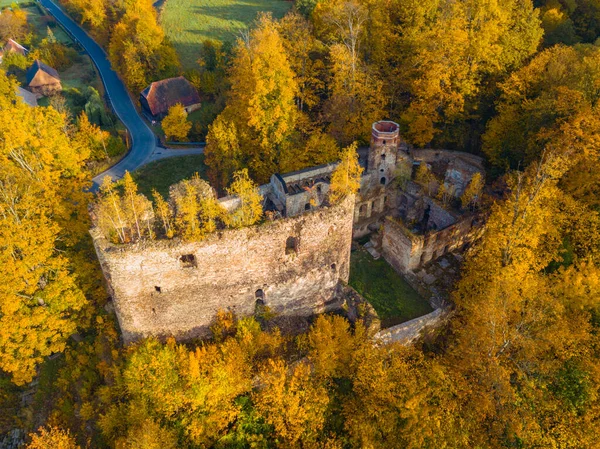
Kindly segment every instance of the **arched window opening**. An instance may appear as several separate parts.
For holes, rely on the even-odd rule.
[[[298,245],[297,239],[294,237],[288,237],[286,241],[286,248],[285,250],[286,254],[290,254],[297,253],[297,249]]]
[[[255,295],[256,305],[259,306],[264,306],[265,297],[264,292],[262,289],[258,289],[257,291],[256,289]]]
[[[382,185],[386,185],[386,178],[384,177],[383,176],[380,180],[380,184]]]
[[[307,211],[311,209],[311,207],[310,203],[306,203],[304,208],[306,212]]]
[[[365,217],[367,212],[367,208],[366,204],[364,204],[359,207],[359,217]]]

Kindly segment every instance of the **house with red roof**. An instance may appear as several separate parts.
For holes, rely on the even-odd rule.
[[[177,104],[182,104],[188,114],[200,108],[200,98],[198,93],[191,83],[182,76],[154,82],[140,93],[140,103],[145,114],[150,120],[160,120],[166,116],[170,108]]]

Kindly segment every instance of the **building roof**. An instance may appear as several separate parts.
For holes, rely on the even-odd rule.
[[[53,68],[44,63],[39,60],[35,60],[31,67],[27,70],[26,79],[27,84],[30,84],[40,70],[60,82],[60,77],[57,71]]]
[[[20,87],[17,87],[16,90],[17,96],[19,96],[25,104],[29,105],[29,106],[33,107],[37,106],[37,99],[36,95]]]
[[[24,55],[28,54],[28,50],[17,42],[12,39],[8,39],[7,43],[5,45],[2,50],[3,53],[14,52]]]
[[[150,109],[152,115],[166,114],[171,107],[179,103],[186,107],[198,104],[200,103],[200,97],[196,90],[184,77],[171,78],[154,82],[144,90],[141,94],[146,100]]]

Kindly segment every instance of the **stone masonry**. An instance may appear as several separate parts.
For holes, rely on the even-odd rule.
[[[116,245],[109,243],[96,229],[92,230],[97,253],[112,295],[124,341],[128,342],[151,335],[159,337],[172,336],[184,340],[209,335],[209,327],[219,309],[230,310],[241,316],[254,315],[257,304],[264,304],[277,314],[291,316],[306,316],[326,311],[335,301],[335,293],[340,281],[348,282],[354,198],[350,197],[339,205],[320,208],[295,217],[278,220],[247,228],[218,232],[199,242],[184,242],[177,240],[146,241],[131,245]]]
[[[95,227],[91,230],[97,254],[111,294],[125,343],[147,336],[173,336],[182,341],[210,335],[209,327],[219,310],[230,310],[239,316],[253,315],[266,305],[280,317],[306,317],[339,307],[339,295],[349,277],[351,239],[374,233],[378,249],[389,263],[400,273],[410,275],[430,261],[463,248],[473,239],[479,226],[476,216],[441,203],[410,179],[400,183],[395,180],[400,166],[409,176],[419,164],[425,164],[457,199],[477,172],[483,173],[480,158],[469,154],[438,150],[411,150],[400,138],[398,124],[389,120],[373,123],[370,148],[359,150],[359,160],[364,169],[358,194],[330,207],[327,199],[331,175],[337,164],[333,163],[285,174],[273,174],[270,183],[259,187],[264,209],[270,219],[263,224],[240,229],[218,231],[201,242],[185,242],[178,239],[146,241],[129,245],[110,244]],[[226,196],[218,201],[229,210],[238,206],[239,198]]]

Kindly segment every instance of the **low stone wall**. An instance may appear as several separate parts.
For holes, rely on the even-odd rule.
[[[439,308],[428,314],[398,325],[382,330],[375,335],[376,342],[386,344],[397,342],[406,345],[408,345],[420,336],[422,332],[426,327],[430,328],[439,326],[443,321],[446,315],[443,309]]]

